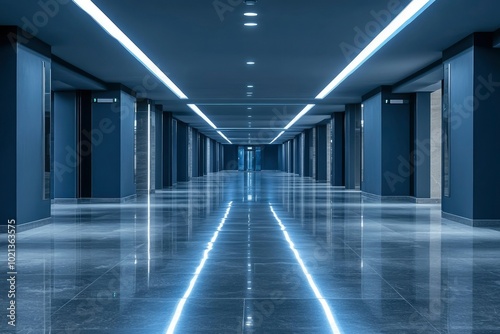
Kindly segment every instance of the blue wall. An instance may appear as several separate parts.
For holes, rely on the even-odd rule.
[[[262,147],[262,170],[279,170],[279,146],[281,145],[266,145]]]
[[[224,147],[224,170],[238,170],[238,146],[236,145],[223,145]]]
[[[0,98],[2,102],[2,119],[0,123],[0,153],[2,157],[2,163],[0,163],[0,172],[1,182],[0,201],[1,205],[0,214],[0,226],[6,225],[8,220],[17,218],[17,190],[16,186],[17,174],[17,162],[16,160],[17,144],[17,57],[9,42],[0,30]]]
[[[92,127],[93,131],[92,150],[92,198],[123,198],[135,194],[134,171],[134,125],[135,115],[134,98],[126,93],[118,91],[93,92],[93,98],[116,98],[119,102],[109,103],[92,103]]]
[[[363,177],[362,190],[368,193],[381,195],[382,191],[382,164],[381,160],[382,154],[382,107],[381,103],[382,95],[380,93],[363,102],[364,106],[363,113],[364,126],[363,131]]]
[[[451,68],[450,100],[451,104],[451,131],[450,136],[451,144],[450,159],[452,165],[450,171],[450,197],[443,196],[442,203],[442,210],[462,217],[473,218],[473,122],[465,119],[460,115],[460,111],[458,107],[463,107],[465,97],[473,95],[474,72],[473,67],[473,49],[469,50],[457,56],[449,61]]]
[[[18,58],[17,105],[17,206],[18,210],[17,215],[18,223],[34,221],[50,217],[50,200],[43,200],[43,137],[42,90],[42,60],[50,66],[50,60],[19,44],[17,53]]]
[[[474,113],[474,167],[474,219],[500,219],[500,207],[499,203],[500,195],[500,142],[498,133],[500,124],[500,114],[499,110],[500,102],[500,88],[487,87],[483,82],[488,82],[490,78],[496,82],[500,81],[500,50],[477,47],[475,50],[475,72],[474,81],[475,87],[482,85],[481,94],[474,94],[480,101],[479,107],[478,111]],[[488,96],[481,97],[484,93],[492,93]]]
[[[54,198],[76,198],[77,184],[76,129],[77,120],[76,119],[76,92],[55,92],[53,102],[54,114]]]
[[[121,124],[120,128],[121,132],[120,161],[121,162],[120,169],[120,196],[121,198],[133,195],[136,193],[134,174],[134,153],[135,137],[134,132],[135,110],[135,97],[134,97],[122,91],[121,90],[120,97],[121,106],[120,111]]]
[[[500,103],[500,92],[498,88],[486,83],[490,81],[498,82],[500,75],[500,66],[498,60],[500,56],[499,50],[476,46],[468,49],[458,54],[446,61],[451,67],[451,78],[449,90],[451,106],[451,127],[450,140],[451,144],[450,189],[450,196],[442,198],[442,208],[443,212],[464,218],[476,220],[500,220],[500,207],[497,202],[500,197],[500,145],[498,145],[498,126],[500,122],[500,115],[497,110]],[[475,105],[471,104],[474,98]]]
[[[411,131],[409,95],[394,95],[383,93],[379,93],[364,102],[364,130],[363,134],[364,176],[362,190],[368,193],[383,196],[410,196],[411,172],[410,167]],[[390,98],[404,99],[409,102],[405,104],[388,104],[384,102]]]

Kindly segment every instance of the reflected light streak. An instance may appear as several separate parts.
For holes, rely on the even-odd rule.
[[[333,334],[341,334],[332,312],[328,304],[325,299],[321,294],[312,277],[308,271],[300,255],[286,230],[286,228],[274,210],[270,203],[270,209],[279,225],[285,237],[285,238],[294,254],[310,286],[314,293],[316,298],[320,303],[324,311],[331,328]]]
[[[213,246],[219,234],[223,227],[228,216],[233,202],[230,202],[224,216],[221,221],[214,234],[207,246],[203,254],[203,257],[199,265],[196,270],[194,275],[188,287],[176,308],[174,315],[172,319],[166,332],[166,334],[170,334],[174,333],[177,324],[179,320],[186,302],[190,295],[205,264],[208,258],[209,253],[213,248]]]

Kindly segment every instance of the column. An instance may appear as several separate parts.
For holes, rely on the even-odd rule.
[[[177,121],[173,118],[172,113],[168,112],[163,114],[163,183],[164,187],[170,187],[174,186],[177,182],[177,135]]]
[[[77,123],[76,106],[77,96],[75,91],[68,92],[54,92],[53,97],[53,111],[54,125],[53,129],[54,135],[54,199],[77,199],[77,170],[79,162],[77,158]]]
[[[316,159],[316,180],[320,182],[327,182],[327,162],[328,164],[327,157],[327,127],[324,123],[316,127],[316,146],[317,150]]]
[[[415,138],[413,150],[412,165],[414,169],[414,197],[419,201],[431,198],[431,104],[430,93],[415,93],[415,100],[414,133],[414,138]]]
[[[443,189],[442,208],[444,217],[475,226],[500,226],[500,207],[497,202],[500,197],[500,145],[498,145],[498,130],[500,126],[500,115],[497,110],[500,103],[500,50],[492,48],[493,34],[476,33],[444,52],[443,130]]]
[[[92,198],[112,200],[123,200],[136,194],[134,164],[135,130],[135,97],[121,89],[112,90],[92,93],[92,130],[91,134],[92,140]]]
[[[51,65],[51,47],[34,38],[26,39],[23,35],[23,31],[16,27],[0,27],[0,98],[2,102],[2,120],[0,124],[0,139],[2,143],[2,162],[0,166],[0,173],[2,188],[0,192],[0,230],[5,229],[8,221],[14,219],[17,225],[50,218],[51,196],[50,178],[51,172],[50,139],[51,123],[50,71]]]
[[[331,119],[331,136],[332,140],[331,151],[331,186],[344,186],[344,168],[345,164],[344,159],[345,155],[344,146],[345,148],[344,141],[345,136],[344,131],[344,113],[337,112],[332,114]]]
[[[182,122],[178,121],[177,124],[177,156],[172,158],[177,160],[173,162],[177,164],[177,182],[185,182],[189,181],[188,168],[188,125]]]
[[[348,104],[345,108],[345,169],[345,185],[346,189],[359,189],[361,184],[361,104]]]
[[[409,198],[412,170],[410,162],[411,142],[411,125],[410,118],[411,114],[410,95],[400,94],[393,94],[384,87],[373,95],[364,98],[363,119],[363,177],[362,190],[369,194],[386,197],[400,197]]]

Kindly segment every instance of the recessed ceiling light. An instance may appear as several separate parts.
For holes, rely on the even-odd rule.
[[[252,110],[252,107],[247,107],[247,110]]]
[[[251,22],[253,23],[246,23],[243,25],[252,27],[254,26],[257,26],[259,24],[255,23]]]
[[[248,115],[248,118],[252,118],[252,116],[250,115]]]
[[[252,85],[247,85],[247,88],[254,88],[254,86]]]
[[[257,15],[259,14],[252,12],[251,12],[244,13],[244,16],[251,17],[259,16]]]
[[[246,64],[249,65],[255,65],[255,62],[253,61],[247,61]]]

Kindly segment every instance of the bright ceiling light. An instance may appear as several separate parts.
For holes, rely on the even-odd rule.
[[[153,61],[126,36],[91,0],[73,0],[73,2],[89,15],[93,19],[108,33],[114,38],[131,54],[140,62],[170,90],[181,99],[189,99],[168,77]],[[189,107],[212,127],[217,130],[217,128],[214,123],[194,104],[188,104]]]
[[[347,78],[388,42],[430,6],[436,0],[413,0],[395,19],[372,40],[350,64],[349,64],[316,96],[316,99],[323,99],[342,83]]]
[[[323,99],[328,95],[370,58],[402,30],[414,20],[431,5],[436,1],[434,0],[413,0],[398,16],[369,43],[354,60],[345,67],[321,92],[317,95],[315,99]],[[310,110],[315,106],[313,105],[308,105],[284,128],[287,130]],[[281,134],[271,142],[272,144]]]
[[[259,25],[256,23],[251,22],[253,23],[244,23],[245,26],[253,27]]]
[[[272,144],[280,137],[286,132],[284,131],[282,131],[278,134],[279,135],[275,137],[270,143],[271,144]]]
[[[188,104],[189,109],[190,108],[197,114],[207,122],[213,129],[217,129],[217,128],[213,122],[198,108],[199,107],[193,104]]]
[[[130,53],[150,71],[155,76],[177,96],[182,99],[187,99],[187,97],[171,80],[164,72],[160,70],[156,64],[138,48],[114,23],[90,0],[72,0],[77,5],[90,16],[107,32],[114,38]]]
[[[247,110],[252,110],[252,107],[247,107]]]
[[[309,111],[316,105],[312,104],[309,104],[291,121],[287,124],[284,129],[287,130],[294,124],[304,115]]]
[[[247,85],[247,88],[254,88],[254,86],[252,85]]]
[[[247,61],[246,64],[249,65],[255,65],[255,62],[253,61]]]
[[[218,134],[223,138],[230,144],[232,144],[232,143],[221,131],[217,131]]]
[[[258,16],[258,14],[253,12],[246,12],[248,13],[244,13],[244,16],[250,17],[254,17]]]

